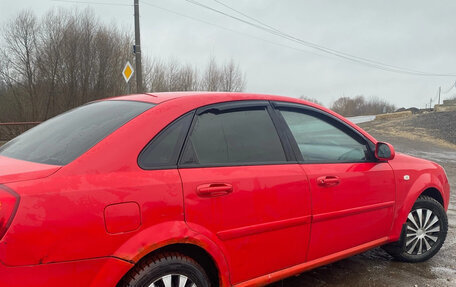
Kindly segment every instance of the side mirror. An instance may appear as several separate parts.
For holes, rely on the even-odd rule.
[[[376,145],[375,152],[375,157],[380,160],[390,160],[394,159],[395,155],[395,151],[393,146],[391,144],[382,142],[378,142]]]

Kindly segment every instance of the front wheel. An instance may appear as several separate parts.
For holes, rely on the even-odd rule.
[[[441,204],[431,197],[426,196],[422,196],[417,199],[408,216],[400,241],[382,246],[386,251],[395,258],[401,261],[410,262],[420,262],[428,260],[432,257],[439,251],[443,244],[447,235],[448,225],[447,216],[444,209]]]

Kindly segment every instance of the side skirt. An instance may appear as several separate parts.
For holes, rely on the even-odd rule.
[[[379,246],[389,242],[389,237],[384,237],[379,239],[342,251],[329,255],[307,262],[284,269],[237,284],[235,287],[262,286],[303,272],[312,269],[337,261]]]

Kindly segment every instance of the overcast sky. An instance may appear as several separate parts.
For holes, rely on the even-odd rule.
[[[394,103],[397,107],[424,106],[433,97],[435,104],[438,87],[445,91],[456,81],[456,77],[435,77],[407,75],[380,70],[341,59],[300,45],[207,10],[182,0],[147,0],[140,3],[141,27],[141,36],[144,56],[178,60],[203,68],[211,54],[220,62],[234,59],[246,74],[247,84],[245,92],[276,94],[297,97],[302,95],[315,98],[327,105],[343,95],[352,97],[358,95],[382,98]],[[432,73],[456,74],[456,0],[441,1],[415,0],[402,1],[328,0],[219,0],[226,4],[295,37],[346,53],[392,65]],[[133,33],[133,6],[124,6],[68,3],[48,0],[18,0],[12,1],[0,0],[0,19],[4,22],[14,17],[23,9],[30,9],[40,16],[56,6],[71,9],[83,9],[88,6],[104,21]],[[224,27],[224,29],[180,16],[146,4],[155,5]],[[196,0],[202,3],[238,16],[213,0]],[[132,4],[134,0],[85,0],[92,3],[107,3]],[[442,95],[443,99],[454,96],[456,89]]]

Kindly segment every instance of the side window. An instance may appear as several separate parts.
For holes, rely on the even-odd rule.
[[[182,116],[170,124],[157,135],[153,139],[140,154],[138,161],[139,166],[144,169],[150,169],[155,168],[176,166],[180,151],[192,119],[194,112],[190,112]]]
[[[301,111],[280,109],[280,111],[296,141],[301,152],[305,162],[314,163],[361,162],[366,161],[370,158],[368,146],[361,139],[357,139],[340,128],[336,124],[324,120],[316,114],[309,113],[305,113]]]
[[[286,157],[279,137],[272,121],[266,108],[250,109],[239,109],[222,112],[210,110],[195,117],[194,127],[187,144],[181,162],[183,164],[202,165],[248,163],[278,163],[286,161]]]

